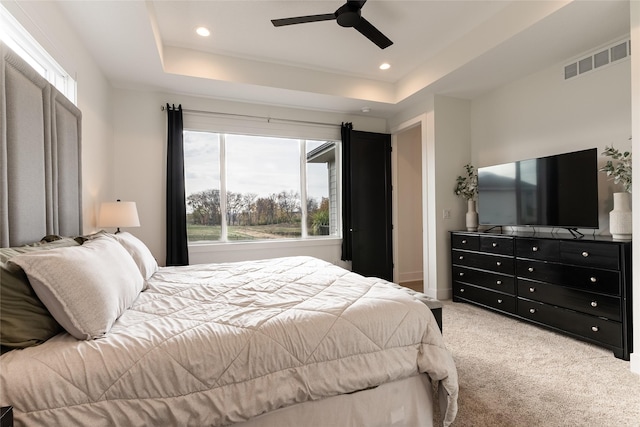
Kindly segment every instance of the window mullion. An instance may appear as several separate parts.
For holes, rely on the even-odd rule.
[[[219,151],[220,179],[220,201],[221,223],[221,232],[220,241],[224,242],[228,242],[227,213],[227,193],[226,156],[226,134],[219,134],[219,139],[220,147]]]
[[[307,179],[306,156],[306,140],[300,140],[300,183],[301,205],[301,238],[304,239],[308,237],[307,222]]]

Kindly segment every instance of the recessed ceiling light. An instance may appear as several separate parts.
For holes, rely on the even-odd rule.
[[[196,29],[196,33],[201,36],[204,37],[206,37],[210,35],[210,30],[205,27],[199,27],[197,28]]]
[[[379,69],[384,70],[386,70],[390,68],[390,64],[388,63],[382,63],[379,67]]]
[[[369,107],[362,107],[361,111],[364,113],[369,113],[371,110],[371,108]]]

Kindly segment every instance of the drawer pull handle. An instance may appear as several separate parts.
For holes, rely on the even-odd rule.
[[[538,247],[537,246],[533,246],[532,249],[533,252],[537,252],[538,251]]]
[[[494,247],[494,248],[498,246],[498,243],[494,242],[493,244],[492,242],[492,247]]]
[[[530,287],[529,290],[530,294],[531,293],[535,292],[535,287]]]
[[[497,280],[496,283],[497,285],[501,285],[502,283],[502,281],[501,280]]]
[[[460,255],[459,258],[459,260],[463,260],[464,258],[464,256]]]
[[[467,242],[466,238],[465,240],[464,238],[461,242],[462,244],[466,244]]]
[[[588,253],[590,252],[584,251],[582,252],[582,256],[586,258],[587,257],[591,254]]]
[[[529,312],[532,314],[536,313],[536,309],[535,308],[531,308],[530,307]]]
[[[496,264],[497,266],[501,266],[501,262],[499,261],[497,261]]]
[[[464,276],[464,272],[460,272],[459,275],[460,277]]]
[[[597,278],[595,277],[590,277],[590,281],[593,283],[596,283],[597,282]]]
[[[529,272],[533,272],[534,270],[534,268],[533,267],[529,267],[528,270]]]
[[[599,331],[599,327],[597,326],[592,326],[591,329],[593,332],[597,332]]]
[[[465,289],[466,288],[460,288],[460,292],[463,293],[464,293]]]
[[[597,301],[592,301],[590,305],[593,307],[597,307],[598,305]]]
[[[503,300],[502,299],[498,299],[497,302],[498,304],[502,304]]]

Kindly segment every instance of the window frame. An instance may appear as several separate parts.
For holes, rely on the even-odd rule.
[[[183,131],[205,132],[218,134],[220,143],[219,157],[220,167],[220,194],[226,194],[226,188],[225,139],[228,134],[292,139],[300,141],[300,169],[301,226],[301,236],[297,238],[285,238],[258,240],[226,240],[228,225],[224,213],[221,219],[221,235],[226,238],[214,241],[206,241],[188,242],[188,248],[201,253],[203,248],[211,248],[216,246],[225,247],[232,245],[239,247],[259,247],[263,249],[288,247],[323,246],[329,243],[342,242],[341,189],[341,161],[339,127],[327,131],[326,126],[318,133],[318,126],[284,124],[280,123],[275,124],[267,120],[267,124],[258,118],[237,118],[228,116],[216,117],[214,113],[183,111]],[[336,234],[324,236],[309,236],[307,230],[307,165],[306,141],[329,141],[335,143],[336,180],[337,202]],[[221,210],[226,213],[226,197],[221,197]],[[309,134],[302,138],[301,134]],[[204,249],[205,253],[211,250]]]

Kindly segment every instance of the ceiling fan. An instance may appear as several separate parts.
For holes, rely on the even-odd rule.
[[[297,24],[333,20],[337,20],[338,24],[343,27],[353,27],[362,34],[382,49],[384,49],[394,43],[364,18],[361,15],[361,10],[367,0],[349,0],[333,13],[313,15],[270,20],[275,27]]]

